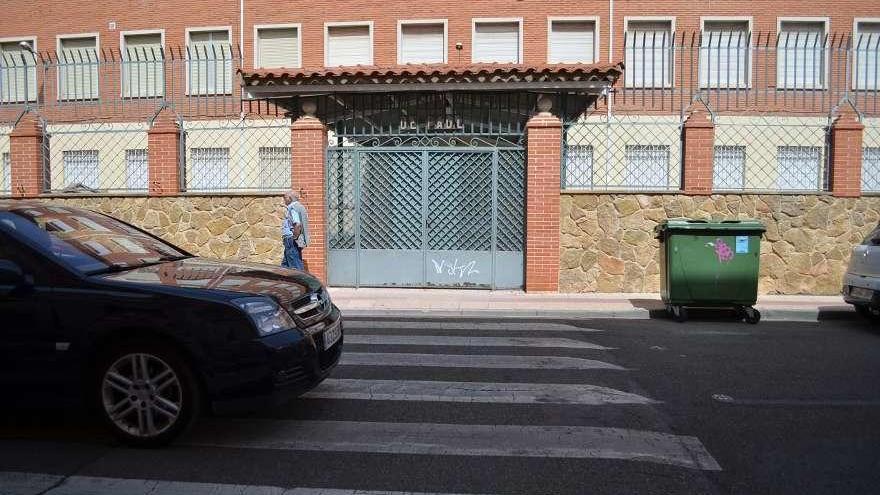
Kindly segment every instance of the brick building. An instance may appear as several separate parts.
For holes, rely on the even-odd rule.
[[[660,283],[652,226],[669,217],[759,218],[769,224],[762,254],[761,291],[783,293],[836,293],[851,249],[880,217],[880,4],[846,0],[827,6],[808,1],[693,1],[471,2],[293,3],[248,0],[181,4],[165,1],[43,2],[11,4],[0,22],[0,194],[45,198],[89,206],[130,220],[198,254],[274,262],[281,256],[276,236],[279,192],[291,187],[302,191],[316,227],[312,245],[305,253],[309,269],[334,285],[517,288],[539,291],[655,291]]]

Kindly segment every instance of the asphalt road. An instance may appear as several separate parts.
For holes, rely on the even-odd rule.
[[[662,320],[547,321],[509,320],[359,320],[350,322],[343,365],[307,398],[247,417],[206,418],[174,446],[160,450],[133,450],[116,445],[93,421],[74,411],[21,409],[6,397],[0,425],[0,494],[167,493],[341,495],[409,492],[455,494],[876,494],[880,485],[880,330],[858,319],[812,323],[763,322],[756,326],[721,320],[701,320],[697,317],[684,325]]]

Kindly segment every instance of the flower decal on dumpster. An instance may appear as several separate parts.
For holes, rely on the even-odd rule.
[[[720,238],[716,238],[715,242],[710,242],[706,243],[706,247],[714,248],[714,251],[719,263],[727,263],[731,261],[734,257],[734,253],[732,249]]]

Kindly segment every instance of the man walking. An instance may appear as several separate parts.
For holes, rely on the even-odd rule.
[[[307,211],[301,201],[301,194],[293,190],[292,195],[293,201],[290,206],[292,208],[298,213],[302,229],[300,236],[295,240],[300,249],[300,254],[302,254],[302,250],[309,245],[309,224]]]
[[[302,223],[298,211],[291,205],[295,202],[296,193],[289,191],[284,194],[285,211],[282,221],[281,232],[284,249],[284,253],[281,267],[290,268],[300,270],[304,270],[304,266],[301,253],[301,249],[297,242],[303,232]]]

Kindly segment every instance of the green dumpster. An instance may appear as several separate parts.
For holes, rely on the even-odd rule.
[[[756,220],[731,220],[714,222],[689,219],[670,219],[657,226],[655,231],[660,242],[661,296],[668,312],[678,321],[685,321],[687,317],[687,307],[725,307],[735,309],[740,317],[750,323],[758,323],[761,314],[753,307],[757,299],[761,235],[765,230],[764,224]]]

